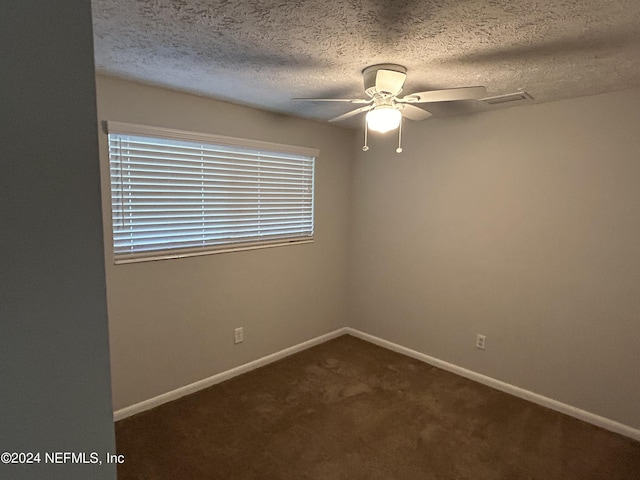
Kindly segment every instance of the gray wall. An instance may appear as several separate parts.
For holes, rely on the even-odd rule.
[[[353,190],[350,299],[352,326],[410,348],[640,429],[640,250],[640,89],[529,107],[508,109],[472,116],[407,125],[403,155],[393,153],[393,139],[372,142],[371,151],[359,154],[353,173]],[[486,351],[474,349],[476,332],[487,335]]]
[[[0,478],[24,479],[114,479],[114,466],[45,464],[44,453],[58,451],[111,453],[115,451],[111,405],[107,321],[96,121],[90,1],[70,2],[2,2],[0,9],[0,130],[2,150],[0,157],[1,226],[0,325],[0,452],[41,452],[40,465],[0,465]]]
[[[109,318],[112,357],[113,403],[116,410],[132,405],[321,335],[346,325],[349,179],[353,151],[352,132],[322,123],[302,120],[98,75],[97,84],[99,120],[113,120],[318,148],[321,153],[316,162],[315,221],[315,242],[311,244],[115,266],[112,261],[106,134],[100,134],[101,146]],[[245,342],[237,346],[233,342],[234,327],[244,327]]]

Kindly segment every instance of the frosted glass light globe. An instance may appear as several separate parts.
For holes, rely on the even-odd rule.
[[[379,106],[369,111],[366,116],[367,125],[372,130],[383,133],[393,130],[399,127],[402,115],[399,110],[394,108],[391,106]]]

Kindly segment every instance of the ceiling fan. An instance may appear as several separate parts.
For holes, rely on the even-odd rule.
[[[366,68],[362,71],[365,93],[371,98],[367,99],[320,98],[294,98],[293,101],[327,102],[345,102],[365,105],[334,118],[330,119],[329,122],[341,121],[367,111],[366,119],[364,151],[368,150],[367,141],[367,129],[384,133],[400,127],[398,153],[402,152],[401,143],[401,123],[402,117],[418,121],[428,118],[433,114],[415,105],[425,103],[477,99],[486,97],[486,88],[482,86],[465,87],[412,93],[404,96],[400,96],[407,76],[407,69],[401,65],[391,64],[378,64]]]

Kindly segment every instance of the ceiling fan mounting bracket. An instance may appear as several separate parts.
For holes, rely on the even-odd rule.
[[[362,74],[365,75],[371,72],[375,72],[382,69],[385,70],[389,70],[401,73],[407,73],[407,69],[403,66],[398,64],[378,64],[372,65],[367,67],[362,70]]]
[[[396,96],[401,92],[406,76],[407,69],[403,66],[395,64],[377,64],[365,68],[362,72],[365,92],[371,97],[378,95],[387,96]]]

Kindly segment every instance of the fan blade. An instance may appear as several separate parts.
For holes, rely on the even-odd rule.
[[[486,96],[486,88],[483,86],[475,86],[473,87],[465,87],[431,91],[419,92],[408,95],[400,99],[397,99],[398,102],[405,103],[421,103],[477,99],[482,98]]]
[[[418,121],[426,119],[432,116],[431,113],[419,107],[413,105],[407,104],[402,104],[404,105],[399,105],[401,113],[402,113],[403,117],[407,118],[411,120]]]
[[[405,73],[382,69],[377,71],[375,83],[376,90],[381,93],[389,93],[392,95],[398,95],[402,90],[406,77]]]
[[[291,101],[299,101],[322,102],[347,102],[355,104],[368,104],[372,102],[372,99],[345,99],[339,98],[341,99],[329,98],[292,98]]]
[[[337,117],[330,119],[329,122],[334,122],[343,120],[351,117],[363,112],[370,110],[372,108],[369,106],[364,106],[346,113]]]

